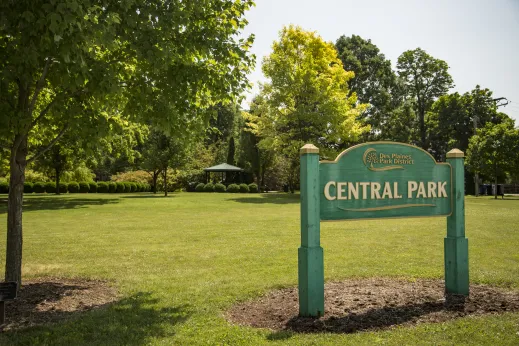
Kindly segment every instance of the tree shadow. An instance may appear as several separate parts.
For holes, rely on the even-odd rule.
[[[143,199],[162,198],[167,198],[174,197],[176,196],[172,193],[169,193],[167,197],[162,193],[158,193],[156,194],[136,195],[132,195],[122,196],[119,198],[130,199]]]
[[[24,198],[23,207],[23,211],[26,212],[44,210],[58,210],[71,209],[86,208],[90,206],[98,206],[117,203],[119,202],[119,198],[62,198],[62,196],[54,195],[48,195],[50,196],[35,197],[29,196],[28,198]],[[0,214],[4,214],[7,213],[7,198],[3,199],[0,199]]]
[[[9,330],[0,335],[0,344],[65,344],[84,345],[88,344],[105,345],[111,344],[126,345],[139,345],[146,344],[150,338],[168,337],[174,334],[171,326],[185,322],[190,316],[185,305],[170,307],[157,307],[159,300],[148,292],[140,292],[112,303],[102,304],[89,311],[64,311],[60,310],[48,311],[41,311],[38,307],[47,300],[43,297],[35,297],[30,301],[26,303],[26,314],[33,321],[39,321],[38,325],[33,325],[26,328]],[[48,289],[56,291],[56,296],[65,296],[72,290],[79,290],[88,288],[74,285],[56,285],[52,283],[40,283]],[[9,306],[6,306],[7,316],[9,321]]]
[[[293,204],[300,203],[300,194],[282,193],[263,193],[258,195],[261,197],[238,197],[226,199],[229,201],[232,201],[241,203],[260,204]]]
[[[342,317],[316,318],[295,316],[286,323],[284,331],[272,333],[271,339],[287,338],[291,336],[290,332],[294,333],[342,333],[346,334],[364,331],[369,331],[385,329],[397,325],[405,324],[425,315],[443,311],[453,313],[464,310],[464,303],[463,298],[454,297],[446,300],[445,302],[432,301],[421,303],[411,304],[407,304],[399,306],[387,306],[371,309],[361,313],[350,313]]]

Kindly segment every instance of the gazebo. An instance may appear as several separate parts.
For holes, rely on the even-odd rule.
[[[208,183],[209,179],[209,174],[212,172],[217,173],[221,173],[222,181],[226,181],[227,183],[227,174],[230,173],[238,173],[239,181],[241,184],[242,180],[242,175],[243,169],[226,163],[224,163],[211,167],[205,168],[204,170],[206,173],[206,183]]]

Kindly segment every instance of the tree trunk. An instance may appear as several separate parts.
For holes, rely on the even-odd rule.
[[[157,184],[158,174],[160,173],[156,172],[153,172],[153,193],[156,194],[157,192]]]
[[[27,154],[27,135],[16,135],[13,147],[11,151],[10,164],[10,173],[7,222],[7,237],[6,256],[5,281],[13,281],[18,283],[19,288],[21,285],[22,254],[22,245],[23,241],[22,230],[22,217],[23,195]]]
[[[421,141],[421,145],[422,149],[427,150],[426,145],[426,136],[425,117],[425,109],[420,109],[419,112],[419,117]]]
[[[496,200],[497,198],[497,194],[498,186],[497,187],[498,180],[498,176],[497,178],[498,174],[497,165],[495,165],[495,185],[494,196]]]
[[[59,168],[56,167],[55,169],[56,179],[55,178],[56,186],[56,195],[60,195],[60,185],[59,187],[60,181],[60,172]]]
[[[168,195],[167,177],[167,167],[163,172],[164,189],[164,196],[167,197]]]

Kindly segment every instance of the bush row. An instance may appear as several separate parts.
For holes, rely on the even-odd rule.
[[[116,193],[139,192],[147,192],[151,191],[151,187],[149,184],[129,182],[70,182],[68,183],[60,183],[60,193],[97,193],[95,192],[104,193]],[[35,182],[37,183],[24,182],[24,193],[56,193],[56,184],[53,182]],[[9,186],[7,182],[0,182],[0,193],[9,193]]]
[[[230,184],[226,189],[225,185],[219,183],[217,184],[207,183],[209,184],[199,183],[194,190],[197,192],[218,192],[241,193],[258,193],[258,186],[253,183],[248,185],[244,184],[236,185],[238,184]]]

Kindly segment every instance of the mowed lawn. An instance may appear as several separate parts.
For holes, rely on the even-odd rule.
[[[167,345],[304,344],[434,344],[462,344],[519,345],[519,314],[466,318],[439,324],[424,324],[414,327],[397,327],[387,331],[350,334],[291,334],[231,325],[223,317],[225,310],[236,302],[257,297],[273,289],[297,285],[297,250],[299,246],[299,195],[279,194],[234,194],[178,193],[166,198],[149,194],[83,194],[56,196],[28,196],[25,201],[23,279],[44,277],[89,278],[107,280],[119,290],[121,296],[118,302],[108,307],[76,315],[66,322],[0,334],[0,344],[18,344],[79,345],[83,344],[120,345],[161,344]],[[338,280],[353,277],[443,278],[443,239],[446,234],[446,218],[424,218],[321,223],[321,239],[325,257],[325,280]],[[519,199],[495,200],[489,197],[466,197],[466,231],[469,241],[470,281],[519,290]],[[5,258],[6,216],[5,195],[0,195],[0,264],[3,269]]]

